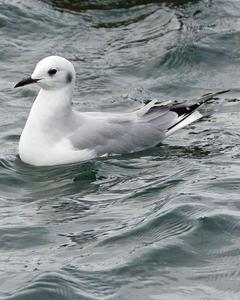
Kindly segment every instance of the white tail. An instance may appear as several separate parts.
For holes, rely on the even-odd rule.
[[[203,117],[203,116],[200,112],[196,110],[197,111],[195,111],[186,117],[183,118],[182,116],[179,117],[179,121],[172,127],[167,131],[166,136],[166,137],[172,134],[178,130],[190,124]]]

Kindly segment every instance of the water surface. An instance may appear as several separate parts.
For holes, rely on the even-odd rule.
[[[74,95],[74,106],[80,110],[124,111],[138,107],[145,100],[151,99],[184,101],[218,89],[233,88],[225,103],[231,104],[233,98],[239,98],[240,58],[240,2],[232,0],[193,1],[107,0],[64,1],[56,0],[31,1],[3,0],[0,4],[0,101],[0,216],[0,299],[8,300],[85,299],[143,299],[185,299],[240,299],[240,199],[239,113],[218,114],[205,118],[174,135],[158,147],[139,153],[93,160],[89,162],[71,166],[35,168],[22,163],[17,155],[18,140],[37,91],[32,85],[14,91],[13,85],[32,71],[36,63],[45,56],[55,54],[62,55],[73,62],[77,72],[77,80]]]

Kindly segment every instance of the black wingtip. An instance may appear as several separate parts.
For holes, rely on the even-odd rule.
[[[226,93],[231,91],[231,89],[226,89],[228,90],[224,90],[217,92],[218,95]]]
[[[170,112],[171,111],[177,112],[178,116],[185,115],[189,115],[199,107],[203,104],[213,99],[217,99],[216,96],[226,93],[230,91],[230,89],[226,90],[222,90],[218,92],[214,93],[209,93],[202,96],[196,103],[189,105],[184,104],[174,105],[170,108]]]
[[[207,96],[211,97],[222,94],[226,93],[232,90],[230,89],[226,89],[228,90],[222,90],[215,93],[210,93],[212,92],[204,94],[203,93],[202,97],[207,97]]]

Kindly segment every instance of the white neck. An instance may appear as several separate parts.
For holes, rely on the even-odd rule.
[[[32,107],[27,121],[20,140],[20,145],[29,146],[29,145],[37,147],[44,144],[49,145],[56,143],[66,134],[69,129],[68,125],[73,113],[71,105],[72,93],[72,86],[68,86],[57,90],[45,90],[41,89]]]
[[[52,118],[57,119],[63,117],[71,111],[72,97],[72,86],[67,87],[69,86],[63,88],[55,90],[47,90],[41,89],[32,107],[29,117],[30,118],[32,114],[36,114],[37,119],[41,116],[42,119],[46,121],[47,119]]]

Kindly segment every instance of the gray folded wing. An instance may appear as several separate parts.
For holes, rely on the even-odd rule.
[[[131,113],[116,114],[108,113],[86,113],[82,114],[84,121],[78,129],[73,134],[68,137],[75,149],[94,149],[97,155],[111,154],[112,153],[118,154],[142,150],[160,143],[165,136],[168,129],[170,127],[176,123],[178,119],[177,113],[169,110],[169,107],[161,106],[156,107],[153,101],[141,109]]]
[[[168,106],[159,104],[156,100],[148,103],[143,107],[135,112],[118,114],[110,113],[79,113],[80,124],[76,131],[69,135],[69,139],[73,147],[77,150],[87,149],[94,150],[97,156],[101,155],[114,153],[118,154],[128,152],[138,151],[158,144],[166,137],[189,124],[201,118],[202,114],[198,111],[199,107],[208,101],[214,99],[219,95],[228,92],[227,90],[211,94],[207,94],[189,104],[185,104]]]

